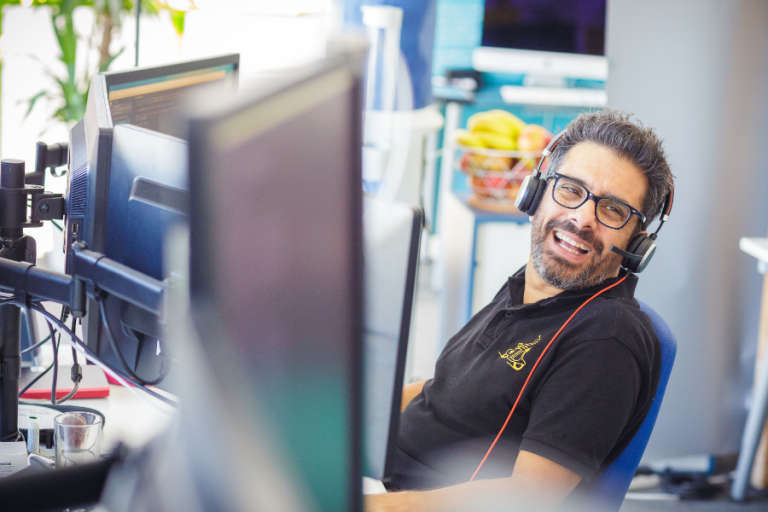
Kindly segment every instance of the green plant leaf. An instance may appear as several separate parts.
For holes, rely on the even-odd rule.
[[[172,9],[160,0],[32,0],[32,8],[43,7],[50,7],[50,19],[60,51],[58,59],[66,68],[65,74],[55,72],[48,66],[40,62],[44,71],[52,80],[51,87],[30,98],[26,118],[41,97],[61,100],[62,106],[55,111],[52,118],[68,123],[80,120],[84,115],[91,78],[95,73],[108,70],[116,58],[124,52],[125,47],[113,53],[106,44],[100,59],[92,63],[85,59],[86,70],[82,71],[83,64],[78,59],[78,43],[87,44],[87,52],[100,49],[105,33],[109,36],[108,42],[120,29],[121,14],[134,15],[135,11],[136,1],[141,1],[141,11],[143,16],[157,15],[161,9],[170,11],[174,28],[179,35],[183,34],[185,17],[185,12]],[[80,7],[93,9],[96,21],[93,35],[87,38],[77,33],[74,27],[73,12]],[[22,0],[0,0],[0,24],[2,20],[2,8],[6,5],[19,5]],[[76,74],[79,67],[82,77]]]
[[[101,71],[107,71],[111,65],[113,61],[117,58],[125,51],[125,46],[118,51],[118,52],[113,55],[111,55],[107,62],[106,61],[104,68],[99,70]],[[90,80],[87,81],[90,82]]]
[[[177,35],[182,36],[184,32],[185,16],[186,12],[181,10],[169,9],[171,15],[171,19],[175,29],[177,33]]]
[[[50,96],[47,90],[43,90],[32,96],[28,101],[28,108],[24,116],[25,121],[32,111],[37,101],[41,98],[46,98],[50,99]]]

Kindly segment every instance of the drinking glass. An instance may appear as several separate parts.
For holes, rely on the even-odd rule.
[[[61,468],[94,462],[98,460],[100,455],[100,443],[102,424],[102,418],[95,414],[83,412],[69,412],[54,417],[54,433],[56,464],[57,468]]]

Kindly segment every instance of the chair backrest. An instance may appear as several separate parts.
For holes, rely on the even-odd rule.
[[[605,469],[589,487],[588,498],[598,504],[601,510],[610,511],[619,511],[630,484],[638,467],[656,422],[675,358],[677,349],[677,343],[674,335],[662,317],[647,305],[639,301],[640,309],[650,317],[661,344],[661,373],[657,390],[651,407],[642,425],[630,443],[616,460]]]

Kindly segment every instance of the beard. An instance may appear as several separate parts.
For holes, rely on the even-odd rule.
[[[532,243],[531,252],[534,269],[547,284],[562,290],[579,290],[591,287],[615,275],[621,260],[621,256],[611,251],[604,251],[604,244],[595,238],[594,233],[590,230],[578,230],[571,222],[552,219],[544,225],[544,220],[539,215],[534,217],[532,227]],[[545,245],[547,237],[553,237],[554,229],[574,234],[592,246],[593,254],[591,260],[576,264],[556,254],[546,252]]]

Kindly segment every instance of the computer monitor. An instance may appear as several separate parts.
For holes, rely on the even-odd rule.
[[[365,321],[363,379],[364,383],[363,422],[364,448],[364,475],[386,482],[392,475],[398,433],[401,401],[418,263],[420,240],[423,222],[423,211],[405,203],[369,195],[364,198],[363,232],[364,236],[365,300]]]
[[[193,207],[190,217],[190,287],[195,323],[202,339],[206,363],[241,415],[252,415],[273,425],[286,467],[293,468],[300,488],[305,489],[320,512],[361,510],[360,423],[363,322],[362,207],[362,107],[361,80],[365,51],[329,58],[251,96],[223,106],[211,106],[191,118],[189,138],[190,191]]]
[[[90,249],[157,279],[164,279],[162,248],[163,236],[172,225],[187,214],[187,143],[180,138],[187,131],[184,119],[188,101],[203,87],[219,85],[221,94],[235,92],[239,59],[237,54],[164,66],[98,74],[91,81],[85,117],[70,130],[66,228],[67,272],[71,271],[71,248],[74,241],[84,242]],[[145,382],[159,382],[168,370],[167,350],[161,345],[156,315],[108,296],[105,304],[110,326],[122,354],[133,371]],[[116,368],[122,369],[120,361],[109,344],[97,303],[89,299],[83,325],[83,338],[90,349]]]
[[[473,67],[479,71],[524,74],[539,79],[568,78],[606,81],[608,68],[605,49],[606,0],[486,0],[485,5],[481,46],[473,51]]]

